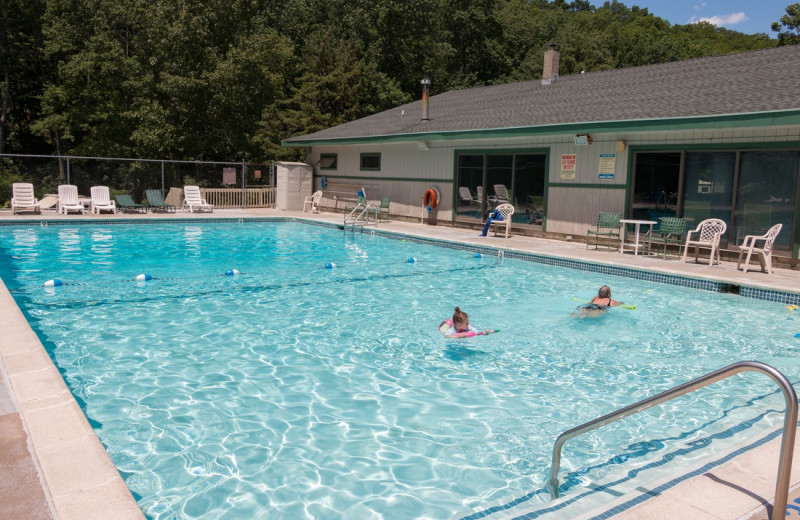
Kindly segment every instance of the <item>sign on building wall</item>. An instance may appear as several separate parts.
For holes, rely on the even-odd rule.
[[[614,179],[615,173],[616,158],[616,154],[612,153],[608,154],[599,154],[598,175],[599,179]]]
[[[576,179],[576,170],[577,154],[561,154],[561,179]]]

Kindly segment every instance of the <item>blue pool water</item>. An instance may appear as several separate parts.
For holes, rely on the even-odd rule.
[[[427,244],[301,224],[300,223],[174,223],[154,225],[0,227],[0,274],[49,352],[146,515],[152,518],[378,519],[455,518],[528,495],[530,502],[547,502],[545,488],[553,442],[566,429],[741,359],[755,359],[775,366],[795,382],[800,371],[797,315],[779,304],[561,268]],[[704,448],[677,458],[664,471],[677,471],[676,464],[725,449],[738,439],[754,437],[782,423],[783,398],[768,377],[745,373],[567,443],[562,461],[562,494],[574,493],[590,482],[609,481],[696,444]],[[499,328],[499,334],[465,340],[446,340],[436,330],[458,304],[478,328]],[[616,299],[637,305],[637,310],[614,309],[598,320],[571,316],[580,299],[590,299],[607,282]],[[63,287],[42,287],[50,278],[63,280]],[[150,282],[133,281],[141,272],[154,276]],[[734,440],[725,432],[745,424]]]

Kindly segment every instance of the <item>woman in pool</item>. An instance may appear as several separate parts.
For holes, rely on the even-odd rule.
[[[468,315],[457,306],[456,306],[452,319],[445,320],[440,324],[439,329],[446,337],[450,338],[469,337],[477,335],[486,334],[494,331],[487,330],[483,332],[478,331],[475,327],[470,324]]]
[[[601,315],[610,307],[617,306],[622,303],[611,298],[611,291],[609,286],[603,285],[599,290],[597,295],[588,303],[579,307],[579,313],[580,317],[596,317]]]

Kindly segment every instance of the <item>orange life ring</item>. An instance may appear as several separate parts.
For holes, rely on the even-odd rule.
[[[436,208],[438,204],[438,199],[439,199],[438,195],[437,190],[433,188],[429,188],[425,193],[423,197],[423,204],[427,207],[429,211]]]

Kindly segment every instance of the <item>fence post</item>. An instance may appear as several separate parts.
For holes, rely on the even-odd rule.
[[[164,196],[165,188],[165,169],[164,162],[162,159],[161,164],[161,187],[162,197]]]
[[[68,156],[66,159],[66,167],[67,165],[66,171],[67,169],[66,174],[67,184],[71,184],[71,174],[70,163],[70,159]]]
[[[247,188],[246,179],[247,173],[245,160],[242,158],[242,208],[245,209],[247,208]]]

